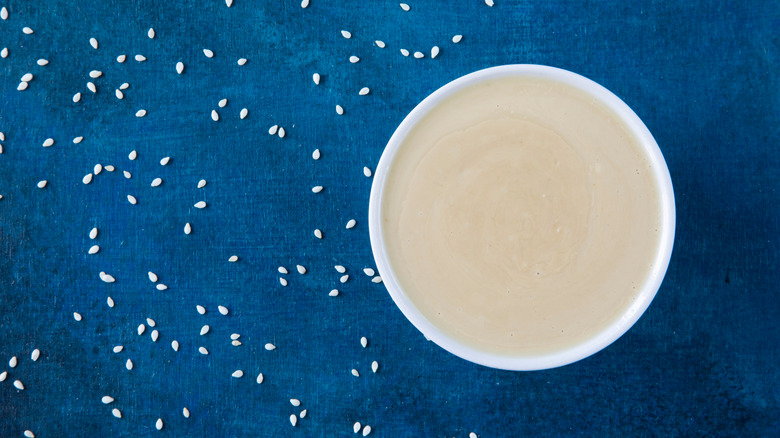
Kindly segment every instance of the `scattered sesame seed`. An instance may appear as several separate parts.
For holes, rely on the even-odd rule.
[[[301,8],[305,8],[304,9],[308,7],[310,2],[308,1],[310,0],[302,0],[301,4]]]
[[[182,411],[182,413],[185,418],[189,418],[190,414],[189,410],[185,407],[184,407]]]
[[[339,295],[339,291],[336,289],[334,289],[330,291],[329,294],[330,297],[335,297]]]
[[[123,92],[121,90],[117,89],[116,88],[115,93],[116,98],[120,99],[120,100],[124,98]]]
[[[203,51],[204,55],[208,58],[213,58],[214,54],[213,51],[212,51],[208,49],[203,49]]]
[[[202,315],[206,313],[206,308],[201,305],[196,305],[196,309],[198,313]]]
[[[15,380],[13,383],[14,387],[15,387],[19,390],[23,390],[25,389],[23,383],[19,380]]]
[[[315,149],[312,154],[312,158],[315,160],[319,160],[321,155],[320,151],[319,149]]]
[[[301,411],[299,415],[300,418],[305,418],[307,414],[307,409],[305,409]]]
[[[370,89],[368,87],[364,87],[360,89],[359,94],[360,96],[364,96],[369,94],[370,93]]]
[[[224,315],[228,315],[229,311],[225,306],[220,306],[222,305],[218,306],[218,310],[220,314]]]
[[[82,179],[83,184],[86,184],[84,185],[91,183],[91,182],[93,178],[93,174],[91,173],[87,173]]]
[[[13,356],[9,361],[9,366],[10,368],[14,368],[17,366],[18,362],[18,360],[16,356]]]
[[[403,49],[400,49],[401,54],[406,57],[410,56],[409,55],[409,51],[405,49],[401,48]]]
[[[233,346],[239,346],[243,344],[238,340],[232,340],[231,343]]]
[[[233,255],[229,257],[228,261],[231,262],[237,262],[238,260],[238,256],[234,255]]]
[[[288,271],[285,267],[281,266],[278,268],[278,272],[282,274],[287,274],[288,272]]]
[[[35,362],[36,361],[40,358],[40,350],[38,349],[34,349],[31,354],[31,360]]]
[[[378,284],[378,283],[382,283],[382,278],[379,276],[377,276],[372,279],[372,282]]]
[[[270,127],[268,131],[269,135],[276,135],[278,131],[279,127],[278,125],[272,125],[274,126]]]
[[[132,370],[133,368],[133,363],[131,359],[129,359],[126,361],[126,365],[125,365],[127,370]]]
[[[417,59],[420,59],[424,57],[424,54],[422,52],[416,51],[413,56]]]
[[[9,52],[7,47],[5,47],[1,50],[0,51],[0,57],[5,58],[7,58]]]
[[[163,291],[168,289],[167,285],[161,283],[156,285],[156,289],[160,291]]]
[[[241,335],[237,333],[234,333],[230,335],[230,338],[233,340],[237,340],[239,339]]]
[[[135,205],[137,204],[137,200],[134,196],[130,195],[127,195],[127,199],[130,204]]]
[[[102,76],[102,72],[97,70],[91,70],[89,74],[90,78],[96,79]]]
[[[160,165],[165,166],[170,162],[170,157],[165,157],[160,160]]]
[[[368,167],[364,167],[363,170],[363,172],[366,177],[370,177],[372,176],[372,172]]]
[[[400,3],[400,7],[405,11],[409,11],[410,10],[410,6],[408,4],[404,3]]]
[[[366,275],[371,277],[375,275],[375,273],[374,269],[370,268],[364,268],[363,271]]]
[[[349,57],[349,62],[354,64],[360,61],[360,58],[356,56],[353,55]]]
[[[226,5],[228,8],[232,6],[233,0],[225,0],[226,4]]]
[[[297,399],[290,399],[290,402],[292,406],[297,407],[301,405],[301,402]]]
[[[126,55],[122,54],[123,55],[119,55],[116,59],[118,63],[124,63],[126,59]]]
[[[478,438],[478,435],[476,433],[472,432],[469,433],[469,438]]]
[[[35,438],[35,437],[34,433],[30,430],[25,430],[24,433],[23,433],[26,438]]]
[[[119,353],[124,350],[122,345],[118,345],[114,347],[113,348],[113,353]]]
[[[366,348],[368,344],[368,341],[366,337],[361,337],[360,343],[363,348]]]
[[[243,108],[240,112],[240,119],[242,119],[242,120],[246,118],[248,114],[248,110],[247,108]]]
[[[297,416],[293,414],[294,415],[290,415],[290,423],[291,423],[293,427],[295,427],[297,423]]]
[[[205,325],[201,328],[200,333],[201,337],[202,336],[208,333],[210,329],[211,328],[207,325]]]
[[[323,190],[323,186],[316,186],[312,188],[312,192],[315,193],[319,193]]]
[[[90,45],[94,48],[92,49],[98,49],[98,41],[94,38],[90,38],[89,41]]]
[[[280,127],[278,131],[278,135],[280,138],[284,138],[286,134],[286,132],[284,128],[282,127]]]
[[[323,238],[323,234],[322,234],[321,230],[317,229],[315,229],[314,232],[315,237],[319,239],[321,239]]]
[[[147,113],[148,112],[144,109],[140,109],[142,110],[138,110],[135,115],[139,118],[144,117]]]
[[[218,102],[218,106],[221,108],[223,108],[227,105],[228,101],[225,97]]]
[[[20,82],[16,89],[19,91],[23,91],[27,89],[29,85],[28,82]]]
[[[360,376],[359,372],[355,369],[352,369],[351,372],[352,375],[356,377],[359,377]]]
[[[275,350],[276,348],[276,346],[274,344],[268,343],[266,344],[265,345],[265,349],[269,351]]]
[[[191,234],[192,228],[190,224],[191,223],[186,223],[184,227],[184,233],[187,235]]]
[[[211,113],[211,117],[214,122],[219,121],[219,115],[216,110],[212,110]]]
[[[452,37],[452,42],[457,44],[458,43],[462,40],[463,36],[461,35],[456,35]]]
[[[163,426],[163,422],[161,418],[158,418],[155,424],[156,429],[158,430],[162,430]]]
[[[379,365],[377,361],[373,361],[371,366],[372,370],[373,373],[377,373],[379,366]]]
[[[285,278],[281,277],[280,276],[279,281],[282,286],[286,286],[288,285],[288,281]]]
[[[371,432],[371,426],[367,425],[363,428],[362,435],[363,437],[368,436]]]
[[[122,418],[122,415],[120,410],[115,408],[113,409],[112,410],[112,415],[117,418]]]
[[[114,400],[115,399],[110,396],[103,396],[101,400],[103,404],[109,404],[113,402]]]
[[[437,57],[440,51],[439,47],[437,46],[433,46],[431,50],[431,57],[432,59]]]
[[[32,29],[29,27],[24,27],[22,30],[24,34],[25,34],[29,35],[34,33],[33,29]]]
[[[206,207],[207,205],[205,201],[200,201],[195,204],[194,205],[195,208],[202,209]]]
[[[243,377],[244,374],[242,370],[237,370],[232,373],[232,377],[237,378],[239,378]]]
[[[490,7],[494,6],[494,1],[492,0],[485,0],[486,5]]]
[[[181,62],[177,62],[176,66],[176,70],[178,74],[182,74],[184,70],[184,64]]]
[[[153,28],[150,28],[147,34],[150,39],[154,39],[155,35],[155,32]]]
[[[130,87],[129,83],[125,82],[126,83],[121,84],[119,88],[121,90],[125,90]]]
[[[334,267],[336,271],[342,274],[343,274],[346,272],[346,268],[344,266],[340,265],[337,265]]]
[[[155,327],[156,326],[156,322],[152,319],[151,318],[147,318],[146,320],[148,325],[151,327]]]
[[[342,29],[341,34],[345,39],[350,39],[352,36],[350,32]]]
[[[126,179],[130,179],[132,178],[132,174],[128,171],[124,170],[126,171],[123,171],[123,174]]]
[[[21,81],[24,82],[30,82],[33,78],[33,74],[31,73],[26,73],[21,77]]]
[[[107,297],[107,305],[111,308],[113,308],[115,304],[111,296]]]
[[[344,110],[340,105],[336,105],[336,112],[338,115],[342,115],[344,114]]]
[[[92,245],[88,251],[88,254],[92,255],[98,253],[100,249],[99,245]]]
[[[179,348],[179,342],[175,340],[173,340],[171,344],[172,349],[177,352],[178,352]]]
[[[129,160],[135,160],[137,158],[137,154],[136,150],[134,150],[130,152],[128,156]]]
[[[242,66],[246,64],[247,60],[246,58],[241,58],[237,60],[237,64],[240,66]]]
[[[319,85],[320,83],[321,77],[319,73],[314,73],[312,77],[313,81],[316,85]]]
[[[103,166],[99,163],[94,166],[93,171],[94,174],[97,175],[101,173],[103,169]]]
[[[146,327],[144,324],[140,324],[137,329],[137,332],[139,336],[143,334],[145,331]]]
[[[148,277],[150,281],[156,283],[158,279],[157,275],[153,272],[151,271],[148,272]]]
[[[101,271],[99,274],[100,279],[105,282],[107,283],[111,283],[115,282],[115,281],[114,277],[109,274],[106,273]]]
[[[138,62],[143,62],[147,60],[147,59],[144,55],[138,54],[133,58]]]
[[[383,41],[379,40],[376,40],[375,43],[379,48],[385,48],[386,46],[386,45]]]
[[[42,58],[37,60],[37,64],[40,66],[44,66],[48,65],[49,61],[45,59]]]
[[[74,103],[78,103],[80,101],[81,97],[81,93],[80,92],[76,92],[78,93],[74,94],[73,99],[72,99]]]
[[[75,137],[72,141],[74,144],[78,144],[82,142],[84,138],[83,136],[77,136],[79,137]]]
[[[7,371],[2,371],[4,372],[0,373],[0,382],[2,382],[6,380],[8,374]]]
[[[162,184],[162,179],[158,177],[153,180],[151,184],[151,187],[157,187]]]
[[[345,228],[348,229],[349,229],[353,228],[356,224],[356,223],[355,219],[350,219],[347,223]]]
[[[257,375],[256,381],[258,384],[262,384],[264,380],[264,377],[262,373],[261,373]]]
[[[8,18],[8,11],[6,7],[2,7],[2,9],[0,9],[0,18],[3,20],[7,20]]]
[[[74,311],[73,316],[74,320],[79,321],[83,320],[82,319],[82,317],[79,313],[75,312]]]
[[[305,267],[301,265],[297,265],[296,267],[299,274],[305,274],[307,271]]]
[[[204,355],[208,355],[209,354],[208,350],[204,347],[200,346],[198,350],[200,354]]]
[[[205,179],[201,179],[198,183],[197,188],[200,188],[198,189],[205,187],[207,183]]]
[[[360,431],[361,427],[361,423],[359,422],[355,422],[353,426],[353,429],[354,433],[358,433]]]
[[[348,281],[349,277],[349,275],[347,274],[344,275],[340,277],[340,282],[342,283],[346,283]]]

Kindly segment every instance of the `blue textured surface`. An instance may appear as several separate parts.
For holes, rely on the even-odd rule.
[[[780,156],[780,9],[777,2],[677,1],[499,1],[490,9],[481,1],[409,1],[413,10],[404,13],[395,2],[314,0],[307,10],[296,1],[185,2],[0,0],[11,13],[0,25],[0,45],[11,52],[0,64],[0,131],[5,133],[0,169],[0,370],[10,372],[0,387],[0,435],[13,437],[30,428],[38,437],[152,435],[157,417],[166,423],[161,433],[182,436],[351,436],[354,421],[372,425],[372,436],[541,436],[778,436],[780,407],[778,263]],[[627,102],[653,132],[667,160],[676,191],[678,220],[675,250],[665,282],[648,311],[629,333],[597,355],[564,368],[528,373],[498,371],[464,362],[425,340],[395,307],[382,285],[372,284],[360,269],[373,265],[366,222],[370,180],[362,175],[363,166],[373,168],[394,128],[422,98],[448,81],[483,67],[511,63],[540,63],[572,70],[601,83]],[[402,57],[399,48],[428,52],[434,44],[443,49],[437,59]],[[134,333],[147,317],[156,320],[160,341]],[[98,163],[115,165],[85,186],[80,179]],[[85,89],[92,69],[102,71],[96,95]],[[230,100],[217,124],[209,116],[221,98]],[[151,269],[170,289],[160,293],[146,277]],[[279,286],[277,266],[290,268],[288,287]],[[340,285],[335,264],[347,266],[352,279]],[[287,418],[305,408],[309,413],[293,430]],[[34,73],[28,91],[16,91],[20,76]],[[274,123],[288,130],[284,139],[267,135]],[[114,98],[114,88],[130,82],[123,101]],[[241,332],[241,347],[230,346],[228,335]],[[114,275],[116,284],[100,282],[100,270]],[[87,235],[93,225],[101,229],[95,243]],[[324,75],[319,87],[310,80],[314,71]],[[93,242],[102,247],[97,255],[86,255]],[[216,312],[217,304],[232,309],[227,317]],[[36,363],[29,359],[34,347],[43,353]],[[309,268],[306,276],[293,271],[297,263]],[[57,141],[51,149],[40,146],[49,136]],[[111,406],[100,403],[105,394],[117,399]],[[185,62],[184,74],[176,75],[175,62]],[[206,337],[197,334],[204,323],[212,327]],[[380,362],[379,374],[369,372],[372,360]],[[205,210],[192,208],[199,199],[209,202]],[[20,357],[16,369],[6,366],[13,355]],[[356,94],[363,85],[372,88],[368,97]],[[247,374],[241,380],[229,376],[238,368]],[[343,225],[353,217],[359,224],[350,231]],[[98,51],[89,47],[90,36],[101,42]],[[159,188],[149,187],[155,176],[165,180]],[[315,227],[325,232],[322,241],[312,237]],[[384,51],[372,44],[376,38],[388,43]],[[325,185],[323,194],[311,194],[313,185]],[[131,58],[139,52],[149,59],[141,64]],[[209,313],[199,316],[194,305],[205,305]],[[182,344],[179,353],[169,347],[174,338]],[[215,51],[213,60],[202,55],[203,47]],[[310,159],[315,148],[323,151],[320,161]],[[343,291],[338,298],[327,297],[333,287]],[[253,381],[260,371],[266,376],[262,386]],[[138,197],[138,206],[127,203],[128,193]],[[144,119],[133,116],[142,107],[149,112]],[[290,406],[289,398],[302,399],[302,407]],[[360,347],[360,336],[369,337],[369,348]],[[136,365],[131,372],[123,366],[129,357]],[[124,418],[113,418],[111,408],[121,409]],[[341,38],[341,29],[351,30],[353,39]],[[450,42],[454,34],[464,34],[461,44]],[[192,223],[192,235],[183,234],[184,223]],[[19,378],[26,390],[11,386]]]

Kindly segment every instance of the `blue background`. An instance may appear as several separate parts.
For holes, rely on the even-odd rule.
[[[780,137],[780,8],[776,1],[498,1],[492,9],[480,1],[409,1],[413,10],[404,13],[395,1],[316,1],[306,10],[296,1],[236,1],[231,9],[222,1],[3,1],[11,16],[0,24],[0,45],[11,52],[0,64],[0,130],[6,135],[0,166],[0,366],[10,377],[0,384],[0,436],[20,436],[28,428],[39,437],[64,436],[351,436],[354,421],[373,426],[372,436],[493,437],[546,436],[778,436],[780,406],[778,265]],[[603,84],[633,108],[654,135],[670,167],[677,203],[677,238],[668,274],[654,302],[632,330],[604,351],[571,366],[540,372],[506,372],[470,364],[427,342],[399,312],[382,285],[372,284],[360,269],[373,266],[366,220],[371,179],[363,177],[363,165],[373,169],[395,127],[420,100],[446,82],[478,69],[506,63],[540,63],[571,70]],[[160,342],[135,334],[147,317],[156,320]],[[399,48],[428,53],[433,44],[442,48],[438,59],[402,57]],[[115,165],[85,186],[80,180],[97,163]],[[85,89],[90,70],[102,70],[96,95]],[[160,293],[147,278],[147,271],[155,271],[170,289]],[[27,91],[16,91],[19,79],[27,71],[36,75]],[[293,430],[287,418],[305,408],[309,413]],[[291,270],[288,287],[279,286],[279,265]],[[345,265],[352,278],[342,286],[335,264]],[[287,129],[283,140],[266,133],[276,123]],[[113,89],[130,82],[123,101],[115,98]],[[242,333],[241,347],[230,346],[229,333]],[[100,282],[100,270],[114,275],[116,284]],[[93,242],[102,246],[98,255],[86,255]],[[87,237],[92,226],[101,230],[95,242]],[[34,347],[43,353],[36,363],[29,359]],[[158,416],[166,423],[161,433],[153,428]],[[308,267],[306,276],[294,272],[296,263]],[[222,317],[215,306],[226,305],[232,313]],[[104,394],[117,399],[111,406],[100,403]],[[316,71],[324,76],[318,87],[310,79]],[[14,354],[21,360],[15,369],[6,365]],[[206,210],[192,208],[199,199],[209,202]],[[212,326],[209,335],[198,336],[203,323]],[[175,74],[177,61],[185,62],[184,75]],[[149,187],[155,176],[164,179],[160,188]],[[237,368],[247,373],[241,380],[230,377]],[[149,59],[140,64],[131,58],[140,52]],[[373,359],[381,365],[377,375],[369,371]],[[313,238],[314,228],[323,229],[324,240]],[[169,347],[174,338],[182,344],[179,353]],[[17,378],[26,385],[22,392],[11,385]],[[343,228],[351,217],[358,221],[353,230]],[[209,309],[205,316],[195,312],[196,303]],[[222,116],[216,124],[209,116],[213,108]],[[99,50],[90,48],[89,37],[99,39]],[[372,89],[368,97],[356,94],[365,85]],[[316,147],[323,153],[319,162],[310,157]],[[266,376],[262,386],[253,381],[260,371]],[[302,407],[291,407],[289,398],[302,399]],[[122,420],[110,415],[115,406],[123,412]],[[237,116],[244,106],[250,111],[245,121]],[[133,116],[142,107],[149,112],[144,119]],[[129,357],[136,365],[130,372],[123,366]],[[327,297],[333,287],[342,291],[338,298]],[[189,236],[182,231],[186,221],[194,228]],[[51,136],[55,146],[40,147]]]

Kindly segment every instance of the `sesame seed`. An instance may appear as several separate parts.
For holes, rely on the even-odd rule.
[[[92,245],[88,251],[88,254],[92,255],[98,253],[100,249],[99,245]]]
[[[287,274],[288,272],[288,271],[285,267],[281,266],[278,268],[278,272],[282,274]]]
[[[485,0],[486,5],[490,7],[494,6],[494,1],[492,0]]]
[[[288,285],[288,281],[285,278],[281,277],[280,276],[279,281],[282,286],[286,286]]]
[[[81,93],[79,92],[77,92],[73,97],[72,99],[74,103],[76,103],[80,101],[81,97]]]
[[[142,335],[145,331],[146,327],[144,324],[140,324],[137,329],[137,331],[138,335]]]
[[[232,6],[233,0],[225,0],[226,4],[226,5],[228,8]]]
[[[132,370],[133,368],[133,363],[131,359],[128,359],[125,365],[127,370]]]
[[[7,371],[2,371],[4,372],[0,373],[0,382],[2,382],[6,380],[8,374]]]
[[[406,57],[410,56],[409,55],[409,51],[405,49],[401,48],[403,49],[400,49],[401,54]]]
[[[424,54],[422,52],[416,51],[413,56],[417,59],[420,59],[424,57]]]
[[[115,304],[111,296],[107,297],[107,305],[111,308],[113,308]]]
[[[126,171],[123,171],[123,174],[126,179],[130,179],[132,178],[132,174],[128,171],[124,170]]]
[[[154,39],[155,35],[155,32],[153,28],[150,28],[147,34],[150,39]]]
[[[202,209],[206,207],[207,205],[205,201],[200,201],[195,204],[194,205],[195,208]]]
[[[205,187],[207,183],[205,179],[201,179],[198,183],[197,188],[200,188],[198,189]]]
[[[238,256],[234,255],[233,255],[229,257],[228,261],[231,262],[237,262],[238,260]]]
[[[31,360],[35,362],[36,361],[40,358],[40,350],[38,349],[34,349],[31,354]]]
[[[157,275],[153,272],[151,271],[148,272],[148,277],[150,281],[156,283],[158,279]]]
[[[23,390],[25,389],[23,383],[19,380],[15,380],[13,383],[14,387],[15,387],[19,390]]]
[[[201,337],[202,336],[208,333],[210,329],[211,328],[207,325],[205,325],[201,328],[200,333]]]
[[[138,110],[135,115],[139,118],[144,117],[147,113],[148,112],[144,109],[140,109],[142,110]]]
[[[48,65],[49,61],[45,59],[39,59],[38,58],[37,63],[40,66],[44,66]]]
[[[307,410],[305,409],[301,411],[299,415],[300,418],[305,418],[305,417],[307,414]]]
[[[346,272],[346,268],[344,266],[340,265],[336,265],[334,268],[336,271],[342,274],[343,274]]]
[[[345,227],[347,229],[349,229],[353,228],[356,224],[356,223],[355,219],[350,219],[347,223]]]
[[[379,40],[376,40],[375,43],[379,48],[385,48],[386,46],[386,45],[383,41]]]
[[[6,7],[2,7],[2,9],[0,9],[0,18],[3,20],[7,20],[8,18],[8,11]]]
[[[368,344],[368,341],[366,337],[361,337],[360,343],[363,348],[366,348]]]
[[[457,44],[458,43],[462,40],[463,36],[461,35],[456,35],[452,37],[452,42]]]
[[[364,268],[363,271],[366,275],[371,277],[375,275],[375,271],[371,268]]]
[[[295,427],[297,423],[297,416],[293,414],[294,415],[290,415],[290,423],[291,423],[293,427]]]
[[[79,321],[83,320],[82,319],[82,317],[79,313],[75,312],[74,311],[73,316],[74,320]]]
[[[26,438],[35,438],[35,437],[34,433],[30,430],[25,430],[24,433],[23,433]]]
[[[200,346],[198,350],[200,354],[204,355],[208,355],[209,354],[208,350],[204,347]]]
[[[127,199],[130,204],[135,205],[137,204],[137,200],[134,196],[130,195],[127,195]]]
[[[296,267],[299,274],[305,274],[307,271],[305,267],[301,265],[297,265]]]
[[[121,84],[119,88],[120,90],[124,90],[130,87],[129,83],[124,82],[126,83]]]
[[[433,46],[431,50],[431,57],[432,59],[437,57],[439,53],[440,50],[438,46]]]
[[[363,170],[363,172],[366,177],[370,177],[372,176],[372,172],[368,167],[364,167]]]
[[[211,117],[214,122],[219,121],[219,115],[216,110],[212,110],[211,113]]]
[[[238,340],[232,340],[231,343],[233,346],[239,346],[243,344]]]
[[[123,55],[119,55],[116,59],[118,63],[124,63],[126,59],[126,55],[122,54]]]
[[[136,150],[134,150],[130,152],[128,156],[129,160],[135,160],[137,158],[137,154]]]
[[[218,306],[218,310],[220,314],[224,315],[228,315],[229,311],[225,306],[220,306],[222,305]]]
[[[290,399],[290,402],[292,406],[297,407],[301,405],[301,402],[297,399]]]
[[[342,283],[346,283],[348,281],[349,277],[349,275],[347,274],[344,275],[340,277],[340,282]]]
[[[29,27],[24,27],[22,30],[24,34],[25,34],[29,35],[34,33],[33,29],[32,29]]]
[[[320,74],[318,73],[314,73],[312,77],[313,81],[316,85],[319,85],[321,78]]]
[[[308,1],[310,0],[302,0],[301,4],[301,8],[305,8],[304,9],[308,7],[310,2]]]
[[[178,352],[179,348],[179,342],[175,340],[174,339],[171,343],[171,346],[174,351]]]
[[[113,409],[112,410],[112,415],[117,418],[122,418],[122,415],[120,410],[115,408]]]
[[[359,91],[359,95],[362,96],[368,95],[370,93],[370,89],[368,87],[364,87]]]
[[[342,29],[341,34],[345,39],[350,39],[352,36],[350,32]]]
[[[349,62],[354,64],[360,61],[360,58],[356,56],[353,55],[349,57]]]
[[[156,289],[160,291],[163,291],[168,289],[167,285],[161,283],[156,285]]]
[[[151,318],[147,318],[146,320],[148,325],[151,327],[155,327],[156,326],[156,322],[152,319]]]
[[[20,82],[16,89],[19,91],[23,91],[27,89],[29,85],[28,82]]]
[[[379,276],[377,276],[372,279],[372,282],[378,284],[378,283],[382,283],[382,278]]]
[[[123,92],[121,90],[117,89],[116,88],[115,93],[116,98],[120,99],[120,100],[124,98]]]
[[[241,335],[237,333],[234,333],[230,335],[230,338],[233,340],[237,340],[239,339]]]
[[[323,186],[316,186],[312,188],[312,192],[315,193],[319,193],[323,190]]]
[[[242,66],[246,64],[247,60],[246,58],[241,58],[237,60],[237,64],[240,66]]]
[[[258,384],[262,384],[264,380],[264,377],[262,373],[261,373],[257,375],[256,381]]]
[[[355,422],[353,426],[353,429],[354,433],[358,433],[360,431],[361,427],[361,423],[359,422]]]
[[[371,432],[371,426],[367,425],[363,428],[362,435],[363,437],[368,436]]]
[[[315,160],[319,160],[321,155],[320,151],[319,149],[315,149],[312,154],[312,158]]]
[[[165,157],[160,160],[160,165],[165,166],[170,162],[170,157]]]
[[[114,354],[119,353],[124,350],[122,345],[118,345],[114,347],[113,348],[112,350]]]
[[[286,134],[286,132],[284,128],[282,127],[280,127],[278,131],[278,135],[280,138],[284,138]]]
[[[276,348],[276,346],[270,343],[266,343],[268,344],[265,344],[265,349],[269,351],[275,350]]]
[[[185,418],[189,418],[190,414],[189,410],[185,407],[184,407],[182,411],[182,413]]]
[[[86,184],[84,185],[91,183],[93,176],[93,174],[91,173],[87,173],[82,179],[83,184]]]
[[[410,10],[410,6],[408,4],[404,3],[400,3],[400,7],[405,11],[409,11]]]
[[[153,180],[151,184],[151,187],[157,187],[162,184],[162,179],[158,177]]]
[[[242,370],[237,370],[233,372],[231,376],[235,378],[239,378],[243,377],[244,374]]]
[[[322,234],[321,230],[317,229],[315,229],[314,232],[315,237],[319,239],[321,239],[323,238],[323,234]]]
[[[10,368],[14,368],[17,366],[18,362],[18,360],[16,356],[13,356],[9,361],[9,366]]]
[[[228,101],[225,97],[218,102],[218,106],[221,108],[223,108],[227,105]]]
[[[182,74],[184,70],[184,64],[181,62],[177,62],[176,66],[176,70],[178,74]]]
[[[340,105],[336,105],[336,112],[338,115],[342,115],[344,114],[344,110]]]
[[[334,297],[338,296],[339,295],[339,291],[336,289],[334,289],[329,292],[329,296]]]
[[[97,70],[91,70],[89,74],[90,78],[96,79],[102,76],[102,72]]]
[[[92,49],[98,49],[98,41],[94,38],[90,38],[89,41],[90,45],[94,48]]]
[[[114,277],[109,274],[106,273],[101,271],[99,274],[100,279],[105,282],[107,283],[111,283],[115,282],[115,281]]]
[[[147,59],[144,55],[138,54],[133,58],[138,62],[143,62],[147,60]]]
[[[472,432],[469,433],[469,438],[478,438],[478,435],[476,433]]]
[[[7,47],[5,47],[1,50],[0,51],[0,57],[5,58],[7,58],[9,52]]]
[[[360,376],[359,372],[355,369],[352,369],[351,372],[352,375],[356,377],[359,377]]]
[[[157,342],[158,338],[159,338],[159,334],[158,330],[153,330],[151,333],[151,338],[153,342]]]
[[[203,51],[204,55],[208,58],[213,58],[214,54],[213,51],[212,51],[208,49],[203,49]]]
[[[115,399],[110,396],[103,396],[101,400],[103,404],[109,404],[113,402],[114,400]]]
[[[30,82],[33,78],[33,77],[32,73],[26,73],[21,77],[21,81],[24,82]]]
[[[242,119],[242,120],[246,118],[248,114],[248,110],[247,108],[243,108],[240,112],[240,119]]]
[[[103,166],[99,163],[94,166],[93,171],[94,174],[97,175],[101,173],[103,169]]]
[[[163,422],[161,418],[158,418],[155,424],[156,429],[158,430],[162,430],[163,426]]]
[[[373,373],[377,373],[379,366],[379,365],[377,361],[373,361],[371,366],[372,370]]]
[[[276,135],[278,131],[279,127],[278,125],[272,125],[274,126],[270,127],[268,131],[269,135]]]
[[[206,308],[201,305],[196,305],[196,309],[198,313],[202,315],[206,313]]]

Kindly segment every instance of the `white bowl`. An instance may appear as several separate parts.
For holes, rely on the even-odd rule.
[[[370,196],[369,213],[370,240],[377,267],[385,285],[393,300],[410,322],[429,339],[451,353],[469,361],[490,367],[511,370],[539,370],[567,365],[585,358],[605,348],[625,333],[641,316],[650,304],[662,283],[672,252],[675,228],[675,205],[672,183],[664,158],[652,135],[636,114],[620,99],[601,85],[575,73],[549,66],[520,64],[494,67],[474,72],[448,83],[427,97],[410,112],[392,135],[383,153],[376,169]],[[527,356],[507,356],[486,352],[464,344],[444,333],[422,314],[405,292],[397,280],[387,255],[382,227],[382,202],[385,186],[390,183],[387,178],[395,156],[408,134],[423,117],[445,99],[459,91],[483,81],[508,76],[532,77],[559,81],[582,90],[604,104],[620,117],[633,133],[644,150],[654,170],[654,178],[658,188],[662,207],[660,243],[648,279],[639,290],[638,297],[628,309],[608,327],[587,340],[567,349],[543,355]]]

